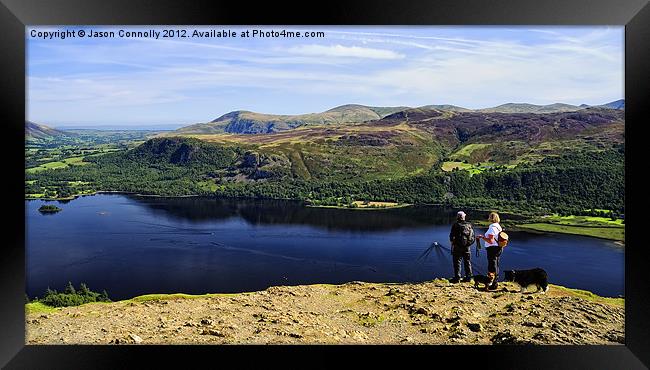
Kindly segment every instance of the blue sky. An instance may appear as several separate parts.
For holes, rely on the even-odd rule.
[[[170,124],[184,125],[211,120],[229,111],[244,110],[277,114],[297,114],[323,111],[339,105],[352,103],[376,106],[418,106],[430,104],[451,104],[472,108],[482,108],[510,102],[589,104],[600,104],[624,98],[624,27],[521,27],[517,26],[501,27],[360,27],[292,26],[256,27],[252,26],[176,27],[50,27],[27,29],[27,119],[52,126],[81,125],[147,125]],[[183,39],[119,38],[91,39],[72,38],[44,40],[30,37],[30,30],[145,30],[152,29],[227,29],[241,31],[246,29],[324,31],[325,38],[189,38]]]

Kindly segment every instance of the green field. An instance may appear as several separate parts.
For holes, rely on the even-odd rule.
[[[455,161],[443,162],[441,167],[444,172],[449,172],[455,169],[468,171],[470,175],[473,175],[481,173],[496,166],[496,163],[479,163],[473,164]],[[515,167],[515,165],[505,165],[505,167],[509,169]]]
[[[554,214],[555,215],[544,217],[543,219],[548,222],[557,224],[575,226],[605,226],[622,227],[624,226],[623,219],[619,219],[613,220],[608,217],[586,216],[561,216]]]
[[[465,160],[465,159],[469,160],[471,157],[474,151],[483,149],[488,147],[492,144],[480,143],[471,143],[473,144],[468,144],[464,146],[455,152],[450,156],[450,159],[459,160]]]
[[[586,226],[578,226],[548,223],[532,223],[526,224],[517,225],[519,228],[545,232],[563,233],[588,236],[612,240],[621,241],[625,241],[625,232],[624,227],[608,227]]]
[[[58,161],[53,161],[55,162],[49,162],[41,165],[37,167],[34,167],[26,169],[27,174],[28,173],[33,173],[46,170],[64,168],[69,167],[66,163]]]
[[[63,160],[64,163],[70,165],[87,165],[90,163],[86,162],[83,162],[84,157],[71,157]]]
[[[460,170],[467,170],[473,167],[473,165],[467,163],[461,162],[451,161],[447,161],[449,162],[443,162],[442,166],[442,170],[445,171],[451,171],[455,168],[459,169]]]

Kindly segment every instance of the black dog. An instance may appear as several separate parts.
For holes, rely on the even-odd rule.
[[[514,282],[520,286],[522,293],[526,291],[527,287],[531,285],[536,285],[538,290],[544,293],[548,291],[548,276],[545,270],[538,268],[527,270],[510,270],[504,272],[504,281]]]
[[[473,278],[475,286],[475,288],[477,288],[478,289],[480,284],[484,284],[486,286],[483,288],[487,289],[488,286],[492,283],[491,279],[487,276],[483,275],[474,275]]]

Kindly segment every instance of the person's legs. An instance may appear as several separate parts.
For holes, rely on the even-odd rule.
[[[460,281],[461,275],[460,273],[461,265],[462,254],[457,253],[454,249],[454,251],[452,254],[453,265],[454,271],[454,277],[451,282],[456,282]]]
[[[471,254],[469,250],[464,253],[463,254],[463,259],[464,265],[465,277],[464,281],[470,281],[473,275],[472,273],[471,260]]]
[[[497,249],[495,253],[496,253],[496,257],[495,259],[496,261],[495,268],[496,266],[495,273],[497,277],[499,272],[500,259],[501,253],[502,255],[503,248],[499,247],[494,247]]]
[[[488,289],[496,289],[498,285],[497,280],[499,260],[502,250],[499,246],[493,246],[486,248],[488,262],[488,276],[492,282]]]
[[[493,275],[496,271],[496,263],[494,247],[488,247],[486,248],[487,262],[487,268],[488,274],[492,273]]]
[[[496,283],[496,272],[497,268],[496,253],[495,247],[491,246],[486,248],[487,260],[488,265],[487,268],[488,273],[487,271],[488,278],[490,278],[491,283],[489,288],[488,289],[495,283]]]

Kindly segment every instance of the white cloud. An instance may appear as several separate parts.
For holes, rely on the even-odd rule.
[[[294,47],[287,49],[290,53],[313,56],[336,57],[350,57],[357,58],[380,59],[401,59],[405,57],[404,55],[389,50],[352,46],[334,45],[328,46],[313,44],[311,45],[303,45]]]

